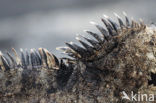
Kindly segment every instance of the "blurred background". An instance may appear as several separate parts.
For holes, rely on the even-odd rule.
[[[64,45],[64,42],[74,41],[75,43],[75,38],[76,34],[81,34],[88,35],[82,31],[86,29],[92,30],[98,32],[93,25],[89,24],[89,21],[94,21],[102,25],[103,25],[100,20],[103,16],[101,15],[105,14],[116,20],[113,15],[113,11],[117,13],[123,17],[122,12],[123,11],[127,12],[128,16],[132,17],[136,20],[142,18],[145,22],[149,24],[156,21],[156,15],[155,10],[156,0],[0,0],[0,50],[4,52],[10,51],[13,46],[19,53],[20,48],[26,49],[43,47],[47,49],[55,54],[60,57],[60,52],[56,51],[56,47]]]

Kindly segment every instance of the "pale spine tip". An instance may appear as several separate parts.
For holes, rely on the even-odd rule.
[[[65,49],[69,49],[69,47],[56,47],[56,50],[60,50],[64,51]]]
[[[63,49],[61,48],[63,47],[56,47],[56,51],[57,49],[58,51]]]
[[[0,56],[2,56],[3,55],[1,51],[0,52]]]
[[[58,47],[56,47],[56,50],[60,50],[60,48]]]
[[[35,51],[32,49],[30,49],[30,52],[33,53]]]
[[[127,13],[124,11],[122,12],[124,16],[127,16]]]
[[[116,13],[115,12],[113,13],[116,17],[120,18],[120,16]]]
[[[75,39],[79,41],[81,39],[79,37],[75,37]]]
[[[104,18],[108,19],[109,17],[107,15],[103,14]]]
[[[83,30],[83,32],[86,32],[90,30],[88,30]]]
[[[140,20],[138,21],[143,22],[143,19],[141,18],[138,19]]]
[[[93,21],[88,22],[93,25],[97,25],[98,24]]]
[[[64,51],[60,53],[64,55],[65,53],[65,55],[69,53],[66,53],[66,51]]]
[[[20,47],[20,51],[23,52],[23,49],[21,48]]]
[[[43,48],[39,47],[41,48],[38,48],[39,51],[42,51]]]
[[[71,42],[69,42],[70,45],[71,43],[71,45],[75,43]]]
[[[86,38],[88,38],[83,35],[78,35],[78,37]]]
[[[84,37],[82,35],[78,34],[75,35],[78,37]]]
[[[134,17],[131,17],[131,20],[134,21]]]

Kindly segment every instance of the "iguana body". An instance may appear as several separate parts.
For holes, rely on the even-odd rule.
[[[59,59],[49,52],[48,50],[40,48],[36,52],[33,48],[30,53],[26,52],[25,54],[21,49],[21,56],[18,55],[14,49],[13,50],[15,55],[14,57],[7,53],[8,57],[0,53],[0,103],[126,103],[131,101],[122,99],[122,91],[125,91],[127,93],[131,93],[131,91],[137,92],[148,93],[156,93],[155,85],[155,78],[153,78],[156,74],[156,36],[155,27],[148,26],[141,22],[130,21],[125,14],[125,24],[118,15],[116,15],[119,23],[113,22],[109,17],[105,16],[101,19],[105,26],[105,28],[92,22],[97,28],[101,34],[94,33],[90,31],[85,31],[89,34],[95,38],[91,39],[81,36],[81,38],[85,39],[87,43],[82,40],[78,37],[76,38],[83,46],[79,46],[73,43],[66,43],[67,47],[56,48],[63,50],[63,52],[70,56],[72,58],[65,58]]]

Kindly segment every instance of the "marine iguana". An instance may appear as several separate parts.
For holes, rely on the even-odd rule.
[[[129,94],[132,90],[135,93],[146,93],[148,94],[156,92],[156,34],[156,30],[155,26],[147,25],[144,24],[143,21],[137,22],[128,18],[125,13],[123,13],[126,20],[122,20],[116,13],[115,15],[119,23],[113,21],[112,19],[105,15],[101,20],[105,27],[92,22],[91,23],[99,30],[100,34],[87,30],[86,31],[93,39],[80,35],[76,38],[82,45],[82,46],[72,43],[74,42],[66,43],[66,47],[62,47],[56,48],[62,51],[70,57],[64,58],[58,58],[53,54],[51,54],[48,50],[43,48],[39,48],[38,50],[32,49],[30,51],[24,51],[21,49],[21,53],[19,56],[15,50],[16,49],[12,49],[14,56],[12,56],[8,51],[5,55],[0,52],[0,102],[3,103],[126,103],[131,102],[130,100],[122,99],[122,92]]]

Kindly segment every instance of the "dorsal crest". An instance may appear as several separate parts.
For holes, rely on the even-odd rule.
[[[94,32],[87,30],[84,31],[95,39],[91,39],[87,37],[80,35],[75,38],[80,42],[80,44],[83,46],[80,46],[72,42],[66,43],[67,47],[59,47],[55,49],[60,50],[64,51],[62,52],[73,58],[76,59],[84,61],[92,61],[103,57],[108,54],[121,43],[125,41],[124,40],[131,35],[133,35],[139,33],[140,31],[144,31],[144,30],[146,26],[141,19],[139,23],[133,20],[129,20],[126,13],[124,11],[123,14],[125,16],[125,20],[122,20],[120,16],[118,14],[114,13],[118,21],[118,23],[114,22],[112,19],[105,15],[104,16],[101,20],[105,27],[102,26],[94,22],[89,22],[92,24],[100,31],[101,35],[98,34]],[[82,40],[83,39],[85,40]]]

